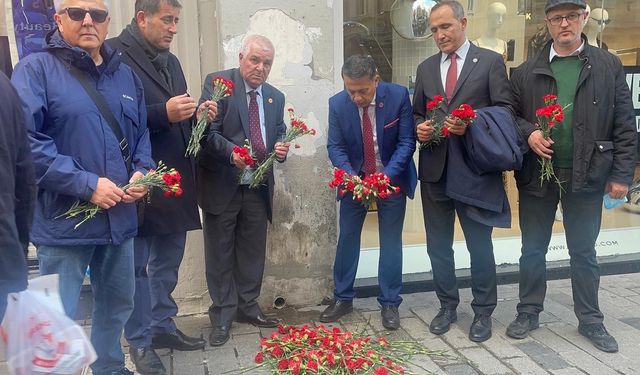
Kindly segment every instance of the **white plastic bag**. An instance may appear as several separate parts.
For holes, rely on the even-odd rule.
[[[18,293],[9,293],[6,313],[0,331],[7,350],[6,358],[10,374],[17,375],[40,374],[75,374],[84,367],[88,366],[96,360],[97,356],[89,340],[80,326],[64,314],[57,291],[57,275],[37,278],[30,281],[29,289]]]

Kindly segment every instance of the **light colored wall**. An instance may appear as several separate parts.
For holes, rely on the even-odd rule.
[[[333,192],[327,187],[331,169],[326,150],[328,98],[343,86],[336,72],[342,64],[342,1],[311,2],[304,0],[281,1],[277,0],[256,1],[240,0],[232,2],[219,0],[217,4],[218,26],[222,51],[220,58],[223,68],[237,67],[239,50],[244,36],[254,33],[262,34],[272,39],[276,52],[274,62],[268,82],[285,93],[287,106],[295,108],[296,112],[306,119],[308,125],[317,129],[318,133],[315,137],[308,136],[300,140],[301,149],[292,148],[287,162],[275,167],[276,190],[274,200],[274,222],[269,228],[266,266],[261,301],[263,307],[270,306],[276,296],[283,296],[288,304],[303,305],[318,303],[331,289],[331,269],[335,252],[336,230],[336,206]]]

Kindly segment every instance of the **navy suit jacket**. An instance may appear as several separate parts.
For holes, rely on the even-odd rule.
[[[376,91],[376,131],[379,156],[384,167],[384,172],[409,198],[413,198],[417,181],[416,169],[412,157],[416,147],[414,122],[407,89],[396,84],[380,82]],[[327,147],[329,155],[333,165],[352,174],[357,174],[362,170],[364,158],[361,122],[357,106],[351,99],[345,89],[344,90],[329,99],[329,126]]]
[[[234,81],[234,88],[233,95],[218,101],[218,115],[209,128],[202,142],[203,147],[197,156],[197,191],[198,203],[203,210],[215,215],[221,214],[228,205],[239,187],[239,176],[240,170],[231,163],[231,156],[234,145],[243,146],[246,139],[250,138],[248,111],[245,85],[238,68],[209,74],[204,81],[204,86],[200,102],[210,99],[212,92],[211,83],[214,77],[220,76]],[[273,150],[275,142],[284,137],[286,130],[284,122],[284,94],[269,84],[263,82],[262,89],[266,136],[266,149],[268,154]],[[274,179],[273,174],[269,172],[266,183],[265,200],[268,218],[271,221]]]

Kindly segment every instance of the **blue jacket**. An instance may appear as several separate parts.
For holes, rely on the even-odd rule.
[[[376,131],[379,155],[384,168],[384,172],[391,180],[392,184],[398,186],[409,198],[413,198],[417,182],[417,172],[412,158],[416,147],[414,122],[407,89],[396,84],[386,83],[381,81],[376,90]],[[345,90],[329,98],[329,128],[327,145],[329,156],[333,165],[351,174],[357,174],[361,171],[364,161],[361,122],[357,106],[353,102]]]
[[[119,186],[126,185],[130,177],[122,157],[118,142],[107,122],[79,82],[69,72],[67,66],[72,64],[89,75],[96,83],[97,90],[103,95],[129,144],[132,158],[132,169],[144,172],[153,166],[148,131],[146,125],[146,111],[142,85],[139,79],[127,65],[121,64],[119,54],[105,44],[100,51],[105,61],[99,70],[89,55],[82,49],[69,46],[62,38],[57,29],[47,35],[45,51],[29,55],[18,63],[11,79],[22,100],[35,168],[36,182],[38,186],[37,200],[30,240],[37,245],[88,245],[117,244],[137,234],[137,219],[135,205],[121,203],[74,229],[80,219],[58,218],[78,199],[86,201],[90,199],[100,177],[106,177]]]
[[[523,147],[518,138],[518,134],[509,129],[515,129],[514,119],[508,111],[501,107],[486,107],[477,111],[477,118],[462,137],[452,135],[448,139],[448,151],[446,195],[459,203],[467,216],[475,221],[489,226],[507,228],[511,226],[511,214],[508,199],[504,189],[501,168],[519,167],[522,160],[522,154],[518,147]],[[482,148],[496,147],[497,134],[491,134],[491,129],[496,132],[500,130],[505,137],[504,144],[509,143],[509,147],[493,154],[487,159],[487,153],[478,157],[476,150],[472,145],[479,146],[483,141]],[[487,168],[492,159],[496,166],[503,165],[498,168]],[[502,124],[494,123],[501,120]]]

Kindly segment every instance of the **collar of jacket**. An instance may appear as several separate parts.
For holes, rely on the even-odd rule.
[[[65,41],[57,28],[47,34],[45,38],[44,50],[56,55],[63,60],[66,66],[73,65],[79,69],[85,71],[98,75],[99,73],[96,67],[95,63],[91,57],[86,51],[79,47],[74,47],[70,45]],[[101,47],[100,52],[103,58],[105,66],[104,73],[109,75],[118,69],[120,62],[119,54],[104,42]]]
[[[553,42],[553,38],[546,43],[544,48],[540,51],[538,53],[535,58],[535,63],[533,72],[537,74],[542,74],[550,76],[553,76],[550,66],[549,57],[551,46]],[[579,60],[589,61],[590,51],[593,47],[588,44],[587,38],[585,34],[581,34],[581,39],[586,43],[583,49],[578,55]]]

